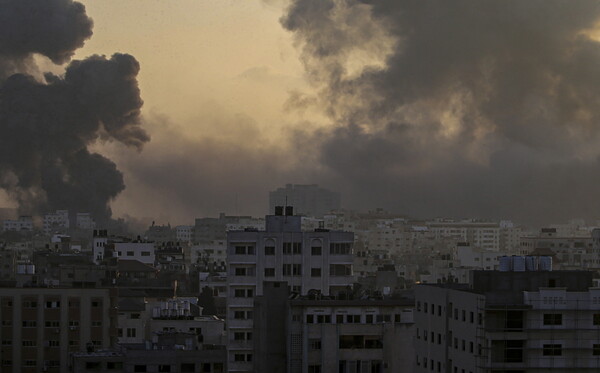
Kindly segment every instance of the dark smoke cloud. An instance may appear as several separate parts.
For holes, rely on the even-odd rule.
[[[63,77],[47,73],[43,82],[29,74],[35,72],[32,56],[39,53],[57,64],[64,64],[92,33],[92,21],[86,16],[83,4],[67,0],[0,0],[0,186],[18,201],[22,212],[36,214],[55,209],[89,212],[102,221],[111,215],[108,203],[124,189],[123,175],[112,161],[101,155],[90,152],[88,147],[98,140],[115,141],[140,149],[149,139],[140,122],[141,99],[136,77],[139,71],[139,64],[131,55],[116,54],[111,57],[93,56],[84,60],[70,62]]]
[[[529,222],[545,222],[573,217],[599,218],[600,199],[595,198],[600,179],[599,145],[600,111],[600,44],[588,36],[600,20],[600,2],[593,0],[568,1],[564,0],[388,0],[368,1],[346,0],[294,0],[282,20],[283,26],[293,32],[300,47],[308,77],[319,90],[318,98],[335,125],[331,129],[314,135],[320,162],[346,193],[345,200],[353,200],[355,206],[368,207],[374,203],[413,214],[492,217],[510,217]],[[381,62],[353,72],[356,55],[380,57]]]

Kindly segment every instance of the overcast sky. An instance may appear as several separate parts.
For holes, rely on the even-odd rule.
[[[7,150],[0,164],[0,198],[7,205],[21,204],[23,211],[76,205],[106,214],[120,216],[153,217],[160,223],[191,223],[194,217],[225,213],[261,215],[267,212],[267,192],[287,183],[313,183],[342,192],[343,206],[364,210],[377,207],[421,217],[441,216],[511,219],[527,223],[545,223],[573,218],[599,219],[600,201],[596,196],[600,182],[600,45],[597,40],[600,3],[595,0],[484,0],[480,1],[338,0],[83,0],[85,13],[70,0],[13,0],[6,2],[5,30],[30,38],[34,29],[40,44],[0,39],[0,79],[6,79],[0,117],[26,131],[15,132],[3,123],[4,148],[35,154],[22,160]],[[58,17],[46,19],[22,13],[22,4],[38,2],[65,14],[72,28],[56,27]],[[78,132],[62,146],[45,146],[44,138],[60,143],[66,130]],[[38,118],[51,118],[50,122],[25,116],[27,104],[40,109]],[[16,72],[31,74],[38,82],[7,78]],[[51,47],[43,38],[55,32],[60,36]],[[88,176],[87,169],[103,171]]]

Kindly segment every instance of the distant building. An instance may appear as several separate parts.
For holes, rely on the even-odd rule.
[[[114,242],[114,250],[117,257],[123,260],[135,260],[154,267],[156,258],[155,251],[155,242],[136,241],[131,242]]]
[[[176,236],[176,240],[179,242],[183,242],[188,243],[192,241],[194,228],[193,226],[181,225],[175,227]]]
[[[166,225],[155,225],[153,221],[153,225],[149,227],[145,234],[146,240],[151,242],[162,243],[172,242],[176,241],[176,233],[175,229],[171,228],[170,224]]]
[[[321,229],[305,232],[301,231],[301,216],[293,216],[293,209],[288,207],[284,216],[282,207],[277,207],[275,215],[266,216],[266,229],[262,231],[251,229],[227,232],[228,285],[228,303],[227,321],[228,335],[235,337],[236,333],[252,333],[253,327],[254,297],[263,295],[263,281],[283,281],[290,287],[291,291],[301,295],[306,295],[310,292],[317,292],[327,296],[346,293],[354,281],[352,268],[353,262],[352,248],[354,239],[353,233]],[[228,370],[233,371],[253,372],[254,345],[251,340],[246,339],[230,346],[228,353]]]
[[[495,271],[473,271],[471,285],[457,284],[418,285],[415,291],[416,361],[414,372],[600,372],[600,289],[592,287],[592,272],[582,271],[526,271],[525,258],[516,257],[522,266],[515,264],[515,270]]]
[[[315,184],[310,185],[288,184],[283,188],[279,188],[269,193],[269,211],[274,211],[275,206],[294,206],[296,214],[317,217],[322,217],[332,211],[341,209],[341,197],[339,193],[322,188]]]
[[[55,230],[65,231],[69,229],[70,225],[69,212],[68,210],[56,210],[56,213],[51,213],[44,215],[43,220],[43,231],[46,233],[50,233]]]
[[[8,231],[23,232],[33,231],[33,222],[31,216],[22,216],[17,220],[3,220],[3,231],[6,232]]]
[[[89,230],[94,229],[96,224],[95,223],[90,213],[77,213],[76,216],[76,227],[79,229],[85,230]]]

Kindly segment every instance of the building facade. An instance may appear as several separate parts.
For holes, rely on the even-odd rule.
[[[263,295],[263,281],[278,281],[285,282],[293,292],[302,295],[315,291],[327,296],[347,292],[354,281],[352,268],[353,260],[352,250],[353,236],[351,232],[329,231],[324,229],[306,232],[301,231],[301,217],[292,215],[290,208],[287,215],[283,215],[281,209],[277,215],[266,216],[266,227],[264,231],[251,230],[227,232],[228,275],[227,322],[228,336],[234,336],[238,333],[252,333],[253,325],[254,297]],[[251,341],[230,346],[228,353],[228,371],[250,372],[254,371],[253,363],[254,359],[253,345]]]

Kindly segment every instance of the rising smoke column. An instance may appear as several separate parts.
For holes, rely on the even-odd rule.
[[[283,26],[293,32],[302,50],[302,59],[309,78],[318,89],[320,102],[334,124],[331,129],[318,133],[320,160],[341,183],[352,186],[351,197],[414,213],[491,217],[514,217],[531,222],[561,220],[571,217],[599,217],[600,207],[597,196],[600,183],[600,43],[591,38],[600,19],[600,2],[593,0],[570,1],[566,0],[293,0],[282,20]],[[363,55],[377,56],[380,63],[366,64],[356,71],[356,61]]]
[[[135,58],[126,54],[116,54],[111,57],[95,56],[79,61],[72,61],[66,68],[65,74],[60,76],[47,73],[42,79],[32,59],[34,54],[46,56],[55,64],[67,63],[75,52],[92,34],[92,20],[86,15],[84,5],[70,0],[0,0],[0,186],[18,201],[23,213],[38,214],[55,209],[90,212],[101,221],[111,216],[108,203],[124,189],[123,175],[112,161],[101,155],[89,152],[88,147],[99,139],[120,142],[138,149],[150,139],[140,124],[141,97],[136,78],[140,66]]]

